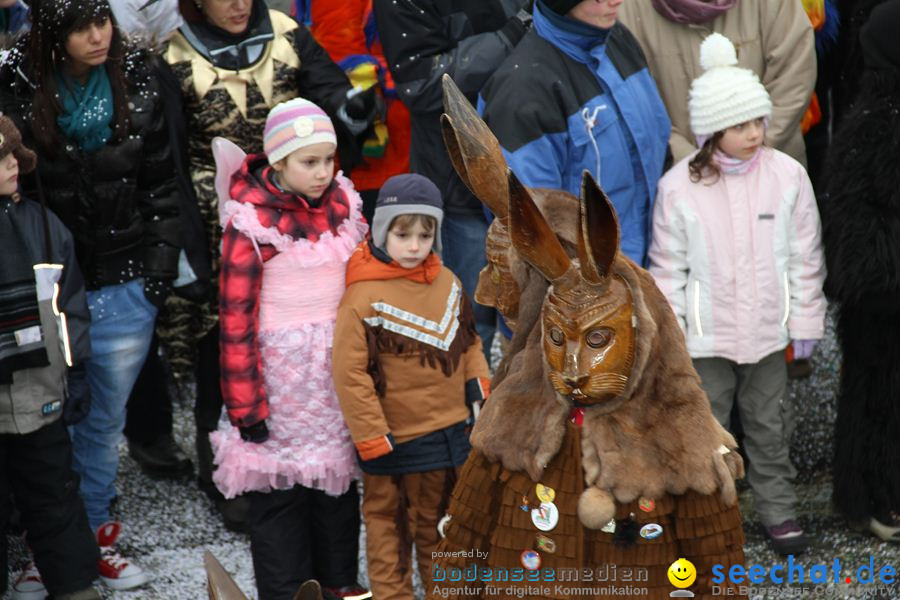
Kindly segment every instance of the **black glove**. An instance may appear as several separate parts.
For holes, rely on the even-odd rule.
[[[338,110],[338,116],[353,136],[359,136],[367,133],[372,128],[377,118],[384,118],[385,112],[385,106],[384,102],[376,90],[375,85],[366,90],[352,89],[348,91],[346,102]]]
[[[523,9],[519,11],[516,15],[510,18],[499,31],[513,46],[517,45],[530,27],[532,22],[532,15]]]
[[[80,422],[88,415],[91,405],[91,393],[87,377],[86,368],[82,363],[69,368],[67,375],[67,386],[68,394],[63,406],[63,422],[67,425],[74,425]]]
[[[265,442],[269,436],[269,432],[265,420],[259,422],[249,426],[239,428],[240,434],[242,440],[257,444]]]
[[[144,281],[144,294],[148,301],[159,310],[163,307],[165,301],[171,290],[171,283],[170,281],[152,277],[146,277]]]
[[[362,91],[354,91],[349,94],[345,104],[347,114],[353,119],[370,121],[375,116],[377,93],[374,85],[366,90]]]

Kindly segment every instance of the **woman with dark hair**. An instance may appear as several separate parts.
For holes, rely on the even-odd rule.
[[[196,420],[197,424],[198,479],[201,486],[221,507],[227,527],[239,527],[243,512],[237,508],[244,503],[241,497],[225,506],[212,483],[212,458],[208,435],[216,429],[222,406],[219,376],[218,279],[220,228],[215,187],[215,165],[211,150],[211,140],[218,135],[236,143],[249,154],[262,152],[263,131],[268,111],[277,104],[301,96],[322,107],[334,123],[337,137],[340,167],[347,173],[361,158],[359,137],[369,129],[376,115],[375,88],[360,93],[352,87],[345,74],[318,45],[307,28],[279,11],[269,10],[263,0],[181,0],[180,9],[185,22],[171,38],[164,55],[181,84],[181,93],[186,123],[186,142],[190,174],[204,223],[212,264],[212,295],[202,304],[173,297],[168,301],[157,329],[175,375],[188,377],[193,369],[197,384]]]
[[[93,404],[87,418],[71,428],[74,470],[81,476],[80,492],[102,552],[99,568],[102,580],[113,589],[125,589],[146,583],[149,575],[119,555],[112,547],[122,526],[110,520],[110,504],[116,493],[114,485],[118,464],[117,448],[124,424],[126,401],[147,354],[156,314],[176,274],[179,250],[178,201],[172,176],[173,166],[151,55],[125,41],[117,29],[107,0],[42,0],[33,6],[33,28],[12,50],[0,69],[0,109],[19,124],[25,140],[38,154],[39,171],[22,185],[43,192],[48,205],[73,233],[77,259],[85,277],[91,319],[90,334],[93,357],[85,363]]]

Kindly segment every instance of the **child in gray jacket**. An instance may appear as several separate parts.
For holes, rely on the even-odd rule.
[[[17,190],[18,175],[34,169],[36,160],[34,153],[22,145],[20,134],[11,120],[0,115],[0,500],[0,531],[4,531],[9,518],[9,502],[4,501],[11,496],[19,511],[34,558],[14,584],[12,598],[43,597],[48,593],[58,600],[99,600],[100,596],[90,585],[98,573],[99,550],[78,492],[78,478],[71,469],[71,443],[65,426],[85,416],[90,397],[83,367],[78,364],[90,356],[88,331],[90,316],[86,303],[83,280],[75,260],[72,236],[59,220],[42,205],[22,197]],[[0,535],[0,558],[7,562],[6,535]],[[6,569],[0,569],[0,595],[7,588]]]

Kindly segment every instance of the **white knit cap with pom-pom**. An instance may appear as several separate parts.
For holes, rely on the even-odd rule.
[[[754,119],[771,116],[772,104],[768,93],[753,71],[735,66],[738,62],[734,45],[728,38],[718,33],[712,33],[700,44],[700,64],[705,72],[692,82],[688,105],[692,130],[695,135],[710,135],[728,128]]]

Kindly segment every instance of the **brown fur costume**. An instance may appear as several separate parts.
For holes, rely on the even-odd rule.
[[[500,597],[559,598],[603,595],[602,586],[633,587],[618,594],[644,598],[667,598],[674,588],[667,579],[668,566],[680,556],[689,559],[697,568],[697,580],[690,589],[700,598],[711,597],[711,566],[743,563],[743,536],[733,480],[744,472],[733,438],[715,421],[685,348],[683,336],[667,303],[648,273],[618,253],[608,273],[627,281],[637,322],[635,357],[625,392],[611,402],[584,408],[582,425],[573,424],[571,399],[559,395],[551,385],[542,346],[541,306],[553,291],[547,279],[511,248],[507,267],[520,292],[515,334],[492,384],[492,393],[472,433],[473,452],[461,473],[448,512],[450,518],[440,552],[478,550],[487,557],[438,556],[429,597]],[[455,165],[474,192],[496,212],[504,199],[496,193],[497,175],[484,176],[474,171],[495,171],[499,168],[488,132],[471,123],[473,117],[454,95],[451,82],[445,84],[445,140],[451,132],[458,138],[448,143]],[[553,540],[555,551],[539,550],[542,571],[552,568],[557,580],[485,582],[484,572],[476,582],[440,580],[443,569],[477,566],[496,570],[521,568],[520,555],[524,550],[538,550],[538,535]],[[577,253],[579,200],[565,193],[533,190],[531,195],[570,257]],[[540,505],[535,487],[538,482],[553,488],[560,521],[550,532],[537,531],[529,510]],[[616,565],[618,577],[602,583],[581,573],[577,581],[559,582],[560,568],[594,569]],[[639,527],[650,522],[662,526],[663,534],[652,541],[634,535]],[[617,520],[615,534],[600,529],[610,518]],[[481,146],[463,138],[477,135]],[[575,593],[557,587],[582,589]],[[478,184],[490,181],[489,190]]]

